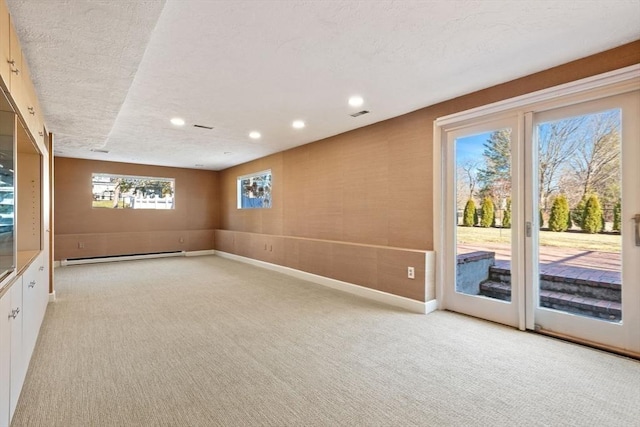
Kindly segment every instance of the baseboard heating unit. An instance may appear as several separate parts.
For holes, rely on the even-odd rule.
[[[158,258],[186,256],[186,251],[172,251],[170,252],[166,252],[148,253],[138,254],[118,255],[97,257],[77,258],[61,260],[60,263],[61,266],[66,266],[83,264],[98,263],[111,262],[124,261],[137,260]]]

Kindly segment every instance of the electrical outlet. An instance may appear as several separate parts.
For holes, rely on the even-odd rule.
[[[78,242],[78,248],[80,249],[84,249],[85,245],[84,246],[84,242]]]
[[[180,237],[179,239],[179,243],[184,243],[184,237]]]
[[[415,271],[414,267],[408,267],[407,270],[407,277],[410,279],[415,279]]]

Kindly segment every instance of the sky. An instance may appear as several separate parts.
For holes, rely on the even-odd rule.
[[[457,164],[460,165],[464,163],[468,159],[476,161],[481,161],[483,157],[484,146],[483,144],[489,139],[492,132],[486,132],[484,133],[468,136],[456,139],[456,154]]]

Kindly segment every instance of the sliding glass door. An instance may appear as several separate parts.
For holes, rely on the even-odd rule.
[[[518,287],[512,288],[512,272],[517,270],[519,263],[517,259],[518,241],[513,213],[518,210],[517,191],[519,182],[516,159],[521,151],[517,145],[519,129],[518,121],[510,118],[460,128],[447,134],[447,170],[452,171],[448,198],[450,202],[446,228],[448,234],[452,237],[449,241],[449,276],[454,279],[446,294],[447,306],[454,310],[514,326],[519,324],[517,304],[521,293]]]
[[[534,234],[528,243],[533,256],[529,260],[527,276],[532,283],[528,317],[529,325],[541,330],[617,348],[640,352],[640,246],[636,246],[636,228],[635,215],[640,213],[640,92],[629,93],[529,115],[533,123],[531,139],[531,179],[528,186],[533,190],[532,211],[529,221],[535,223]]]
[[[640,353],[640,92],[635,89],[608,96],[603,91],[533,104],[503,113],[497,118],[478,117],[443,126],[442,146],[444,187],[443,202],[443,281],[441,305],[445,308],[524,329],[532,329],[633,354]]]

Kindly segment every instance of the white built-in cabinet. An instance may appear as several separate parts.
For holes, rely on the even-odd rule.
[[[25,311],[23,301],[23,286],[22,279],[19,277],[10,290],[11,300],[11,310],[8,316],[11,319],[10,324],[10,338],[11,336],[10,355],[10,417],[15,411],[20,393],[26,373],[26,366],[24,340],[24,319]]]
[[[15,411],[31,357],[33,353],[48,301],[48,281],[45,275],[44,254],[40,254],[29,266],[25,272],[17,278],[9,290],[0,299],[0,309],[3,315],[0,319],[0,384],[0,426],[8,426]]]
[[[51,144],[44,123],[26,59],[21,50],[20,43],[4,0],[0,0],[0,206],[8,204],[8,193],[11,189],[3,172],[12,168],[13,177],[11,203],[14,207],[12,213],[14,221],[12,232],[7,233],[8,225],[0,222],[0,427],[8,427],[16,409],[50,296],[50,220],[49,216],[51,179],[49,172]],[[13,153],[12,166],[7,158],[9,150]],[[8,215],[0,209],[0,221]],[[7,243],[7,235],[11,235],[11,243]]]
[[[44,252],[41,252],[39,256],[33,261],[22,275],[22,303],[24,308],[22,345],[27,354],[30,357],[34,351],[40,327],[42,323],[49,299],[48,279],[45,274]]]
[[[0,312],[3,316],[0,316],[0,426],[8,425],[10,417],[11,379],[11,331],[12,327],[15,323],[10,315],[14,309],[11,300],[11,292],[8,292],[0,297]]]

